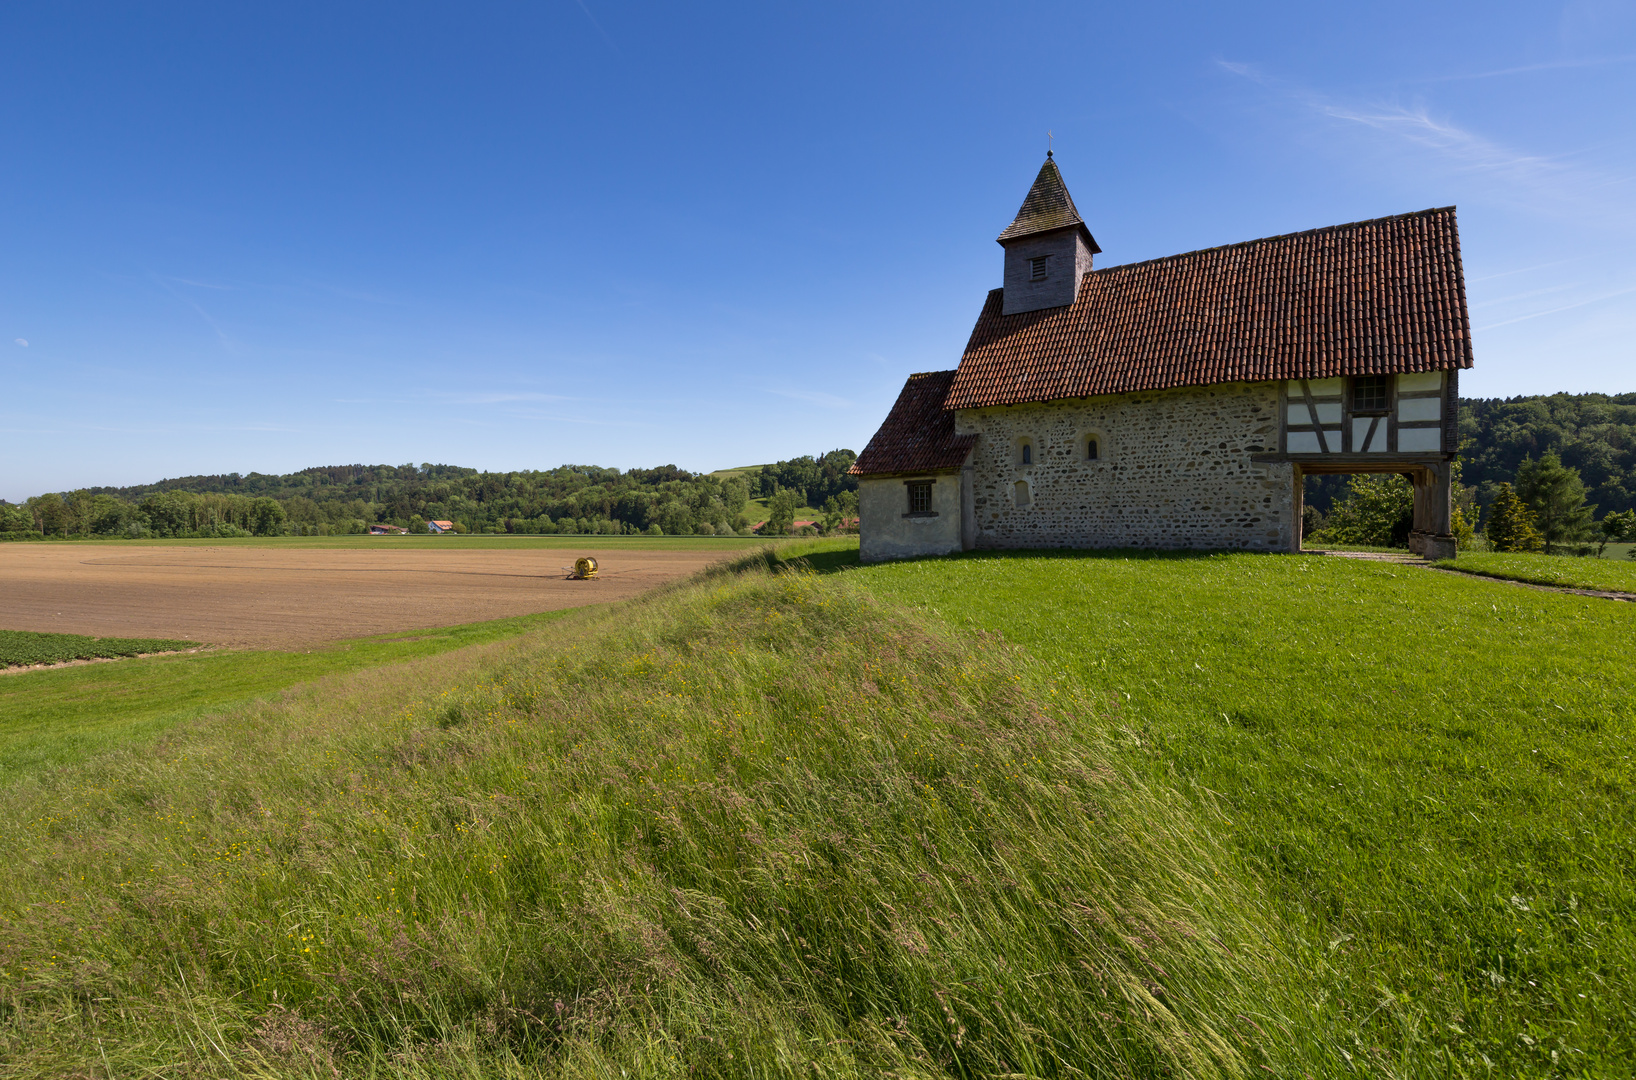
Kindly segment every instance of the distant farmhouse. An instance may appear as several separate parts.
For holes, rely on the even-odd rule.
[[[369,535],[390,535],[405,534],[409,531],[403,527],[381,524],[371,524],[368,529]]]
[[[1415,485],[1412,549],[1442,558],[1455,553],[1449,520],[1458,372],[1473,363],[1455,211],[1450,207],[1303,232],[1103,269],[1091,268],[1098,248],[1049,153],[1015,220],[997,239],[1004,249],[1004,287],[990,291],[956,370],[910,375],[896,403],[851,470],[860,479],[861,555],[864,561],[983,548],[1070,547],[1227,548],[1299,551],[1304,474],[1405,473]]]
[[[455,524],[451,521],[438,519],[429,521],[428,528],[430,532],[441,534],[455,531]]]

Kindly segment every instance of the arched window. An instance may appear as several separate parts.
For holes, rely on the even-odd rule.
[[[1099,459],[1099,441],[1097,437],[1093,435],[1086,438],[1086,451],[1085,458],[1089,461],[1094,461]]]
[[[1023,465],[1028,465],[1032,464],[1032,445],[1028,443],[1024,443],[1022,447],[1022,457],[1021,461]]]
[[[1026,481],[1017,481],[1014,486],[1014,496],[1015,502],[1018,507],[1027,507],[1031,502],[1031,498],[1028,485]]]

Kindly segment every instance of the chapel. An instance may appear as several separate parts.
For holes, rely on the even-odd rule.
[[[1013,222],[996,238],[1004,251],[1002,287],[989,291],[956,369],[910,375],[890,412],[851,470],[859,479],[861,559],[870,561],[984,548],[1105,547],[1300,550],[1303,477],[1310,474],[1401,473],[1414,483],[1413,551],[1452,558],[1450,467],[1456,447],[1457,375],[1473,361],[1455,209],[1443,207],[1101,268],[1092,265],[1100,250],[1049,153]]]

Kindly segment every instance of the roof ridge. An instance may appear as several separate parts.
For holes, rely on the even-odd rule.
[[[1167,261],[1275,241],[1284,240],[1393,221],[1425,216],[1437,213],[1456,210],[1456,205],[1452,204],[1447,206],[1427,208],[1422,210],[1361,220],[1282,234],[1276,234],[1259,238],[1168,255],[1135,262],[1097,268],[1087,272],[1087,276],[1115,270],[1124,270]]]

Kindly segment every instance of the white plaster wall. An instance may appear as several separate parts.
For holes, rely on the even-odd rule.
[[[961,478],[959,472],[913,477],[861,478],[859,485],[860,536],[860,559],[866,562],[917,556],[950,554],[961,550]],[[931,491],[934,517],[908,517],[907,479],[934,480]]]
[[[958,412],[957,431],[980,435],[973,457],[975,545],[980,548],[1063,547],[1236,548],[1255,550],[1293,550],[1297,543],[1293,465],[1253,463],[1251,454],[1277,451],[1279,399],[1277,382],[1228,384]],[[1035,440],[1034,466],[1017,465],[1013,447],[1022,436]],[[1100,434],[1100,460],[1082,460],[1086,432]],[[1030,505],[1017,507],[1013,491],[1018,480],[1028,483]]]

